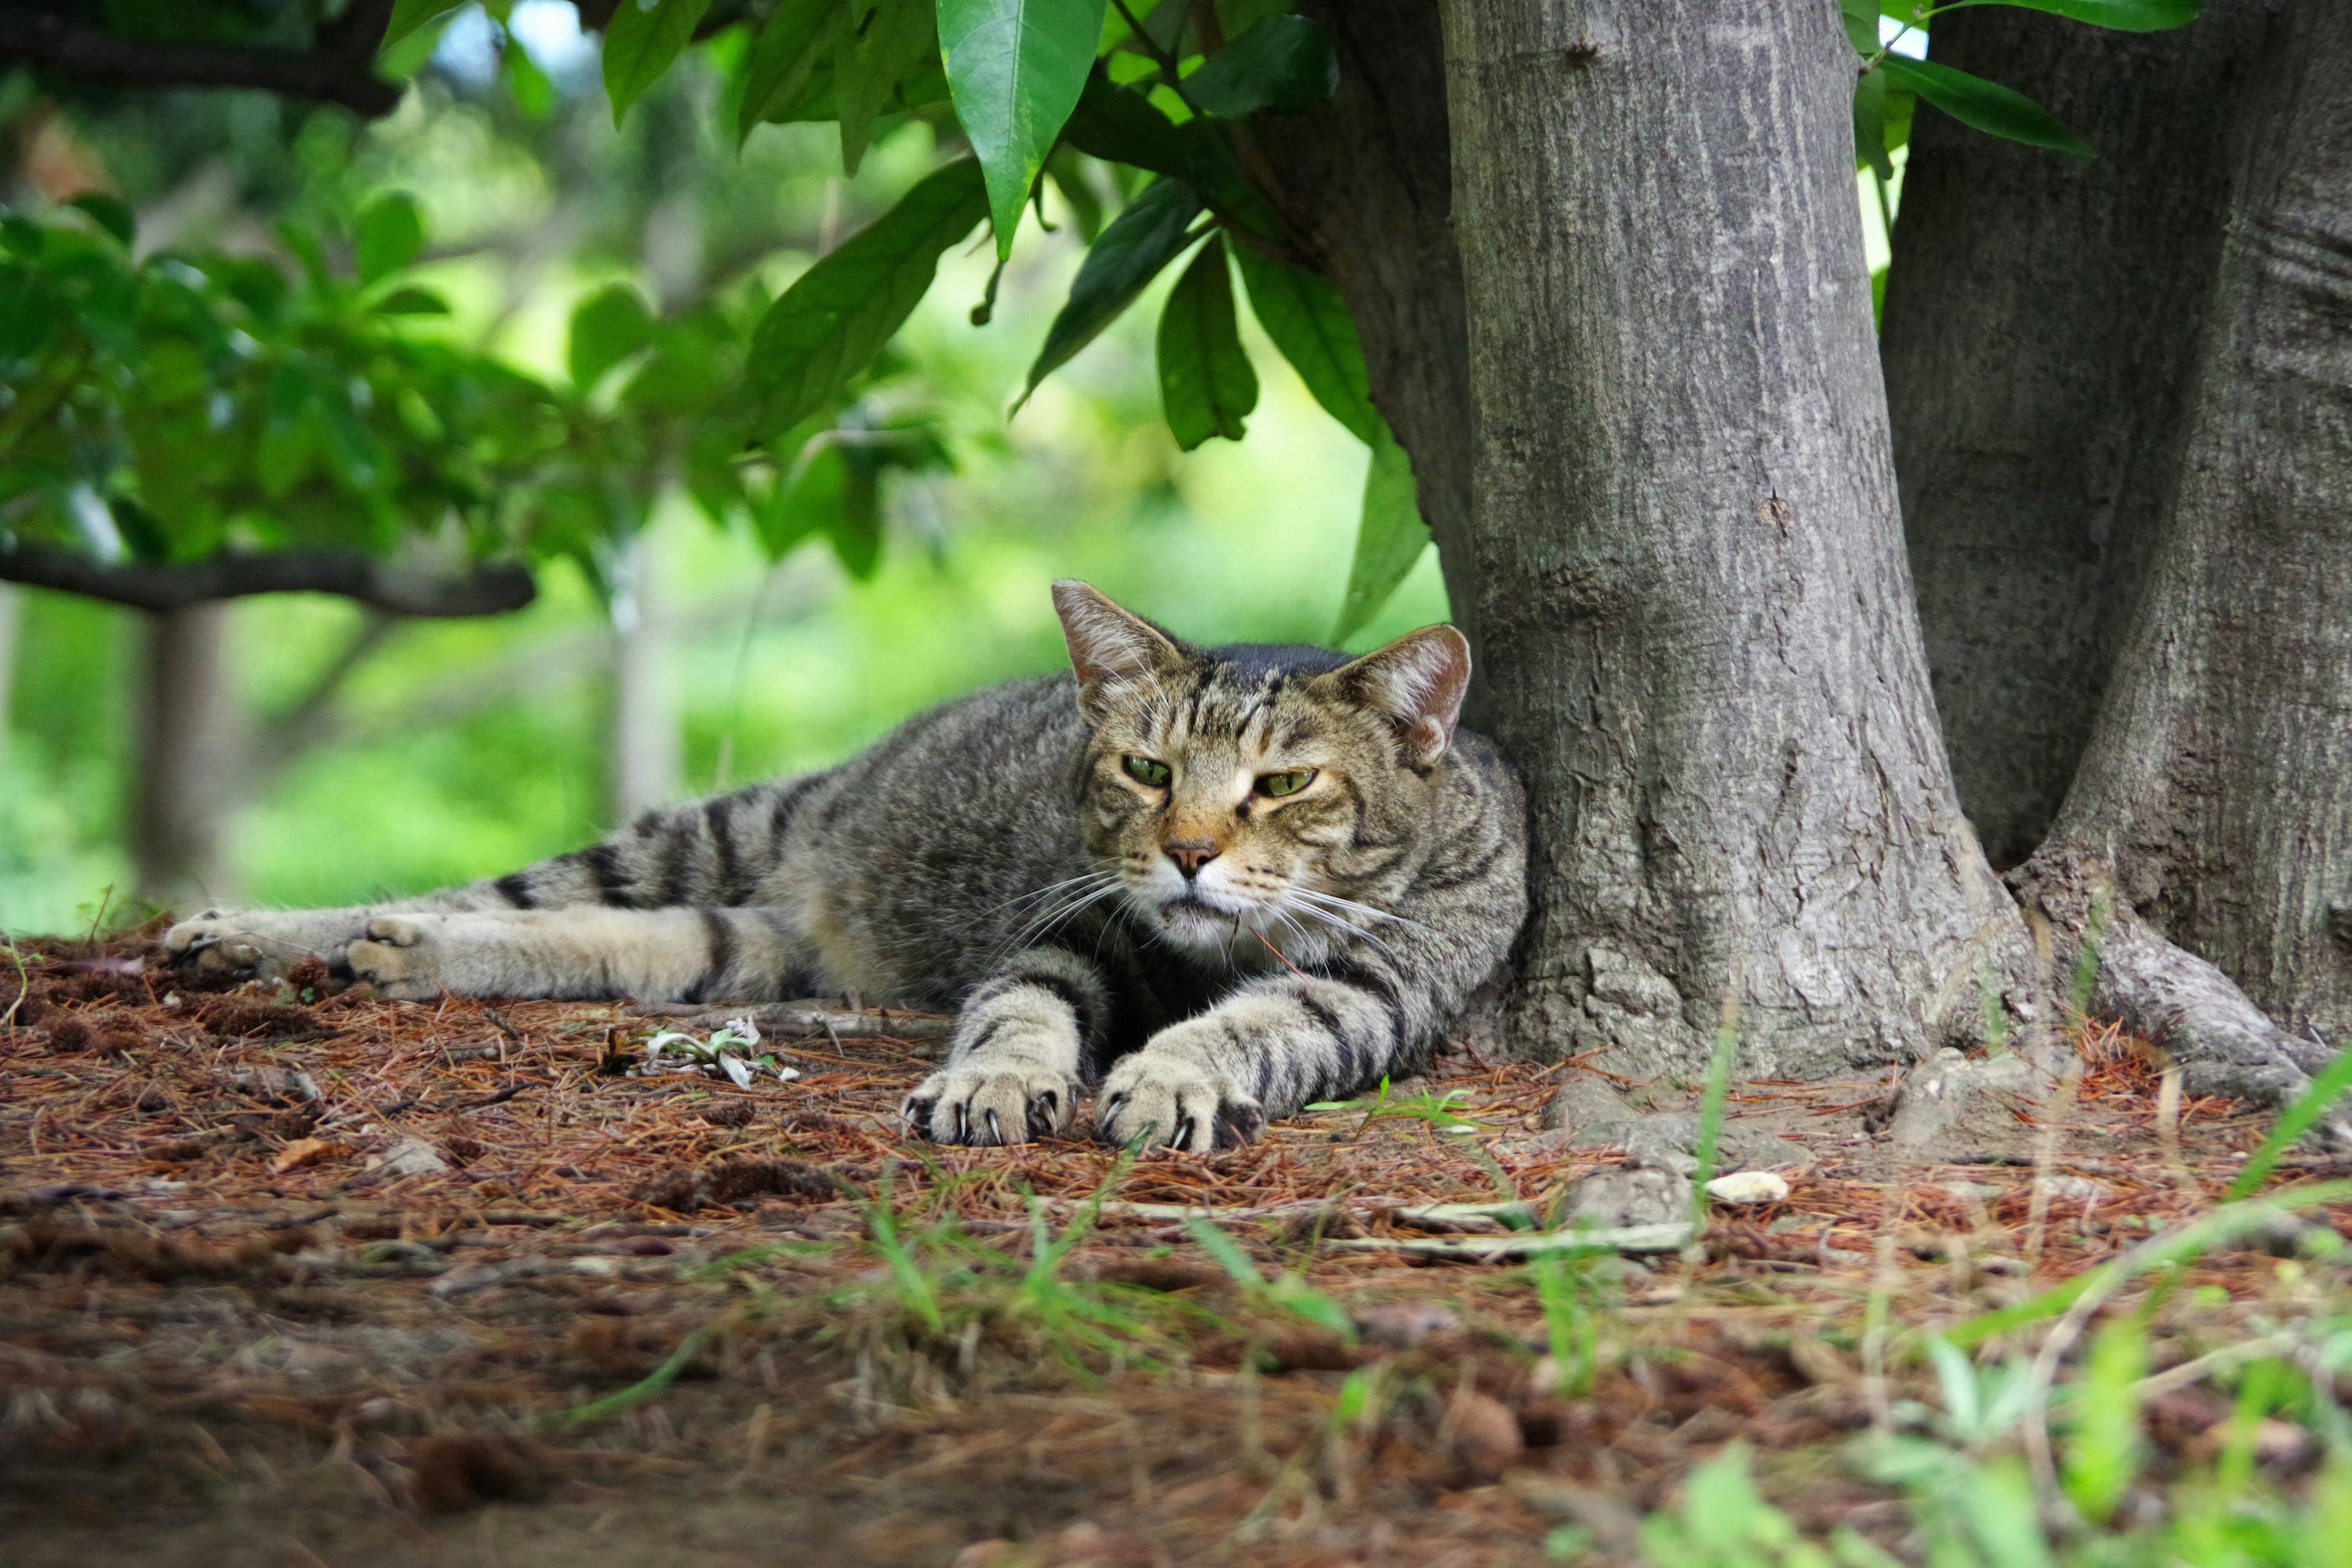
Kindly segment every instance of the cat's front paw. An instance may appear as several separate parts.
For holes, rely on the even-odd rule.
[[[333,966],[343,963],[345,946],[357,932],[356,922],[330,911],[245,911],[208,910],[170,927],[163,942],[174,964],[194,962],[202,970],[278,979],[301,960],[314,956]]]
[[[901,1112],[911,1132],[950,1144],[998,1145],[1019,1143],[1063,1133],[1073,1118],[1076,1085],[1042,1063],[982,1061],[936,1071],[907,1097]]]
[[[379,915],[367,921],[364,939],[351,942],[347,960],[355,977],[373,983],[383,995],[393,1000],[421,1001],[437,998],[446,988],[442,973],[442,944],[434,941],[428,919],[404,915]]]
[[[1105,1142],[1123,1145],[1146,1137],[1150,1142],[1198,1153],[1248,1142],[1264,1128],[1265,1118],[1258,1102],[1222,1072],[1189,1054],[1149,1046],[1118,1062],[1105,1079],[1096,1106],[1097,1136]]]

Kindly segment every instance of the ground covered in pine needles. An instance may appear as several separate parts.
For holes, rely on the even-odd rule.
[[[1870,1128],[1888,1082],[1736,1087],[1727,1143],[1785,1178],[1786,1198],[1713,1208],[1695,1241],[1675,1250],[1463,1257],[1545,1219],[1568,1185],[1621,1158],[1540,1123],[1568,1066],[1489,1065],[1465,1051],[1376,1101],[1304,1114],[1239,1151],[1133,1158],[1086,1142],[945,1151],[906,1139],[891,1112],[932,1059],[940,1021],[828,1005],[743,1053],[748,1086],[674,1049],[646,1076],[646,1037],[680,1022],[598,1004],[386,1004],[313,973],[244,987],[163,968],[151,931],[0,952],[0,1534],[9,1563],[862,1563],[888,1564],[1790,1563],[2302,1561],[2352,1525],[2336,1402],[2352,1341],[2327,1158],[2286,1155],[2263,1183],[2304,1217],[2217,1210],[2271,1128],[2268,1113],[2169,1094],[2148,1049],[2094,1027],[2068,1037],[2079,1070],[2009,1107],[2014,1137],[1906,1160]],[[1654,1108],[1692,1105],[1696,1086],[1618,1084]]]

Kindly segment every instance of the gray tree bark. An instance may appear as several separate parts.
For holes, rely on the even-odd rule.
[[[225,822],[232,803],[235,712],[226,681],[225,647],[228,606],[217,601],[142,616],[142,670],[138,700],[137,756],[128,834],[138,898],[153,903],[170,905],[234,900],[236,889],[231,885],[221,848]]]
[[[2175,481],[2154,539],[2146,582],[2090,743],[2049,842],[2015,879],[2029,897],[2067,921],[2102,882],[2112,888],[2134,963],[2107,965],[2100,1002],[2189,1059],[2206,1089],[2277,1097],[2331,1052],[2316,1043],[2352,1026],[2352,10],[2327,0],[2294,0],[2279,46],[2269,54],[2235,152],[2236,186]]]
[[[2022,953],[2022,926],[1958,811],[1933,709],[1901,535],[1853,173],[1849,109],[1854,62],[1832,6],[1771,0],[1445,0],[1444,39],[1475,432],[1465,593],[1486,645],[1486,724],[1518,768],[1531,800],[1533,910],[1506,1023],[1516,1050],[1548,1056],[1605,1047],[1620,1070],[1693,1067],[1737,977],[1748,1071],[1809,1077],[1901,1060],[1978,1028],[1977,966]]]
[[[2230,200],[2240,101],[2275,47],[2280,0],[2220,0],[2189,28],[2140,36],[2093,28],[2056,16],[1999,7],[1957,12],[1936,22],[1930,58],[2017,89],[2047,107],[2100,152],[2087,163],[1989,136],[1923,106],[1915,123],[1880,341],[1906,528],[1927,656],[1960,801],[1995,867],[2015,866],[2033,851],[2055,817],[2087,739],[2145,570],[2153,521],[2171,484]]]

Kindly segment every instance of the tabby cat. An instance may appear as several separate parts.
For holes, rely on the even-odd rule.
[[[1080,1083],[1097,1083],[1096,1130],[1117,1143],[1144,1135],[1192,1151],[1249,1139],[1265,1120],[1414,1070],[1509,948],[1525,911],[1522,797],[1491,747],[1454,724],[1470,668],[1466,642],[1450,626],[1427,627],[1356,660],[1316,647],[1183,644],[1079,582],[1053,587],[1076,673],[1003,684],[928,710],[839,767],[650,813],[608,840],[499,878],[394,904],[309,912],[208,912],[172,928],[166,943],[211,965],[272,973],[315,953],[401,1000],[441,995],[715,1001],[848,993],[958,1012],[946,1063],[906,1099],[910,1126],[946,1143],[1005,1144],[1068,1129]]]

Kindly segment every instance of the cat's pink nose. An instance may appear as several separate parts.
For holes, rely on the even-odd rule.
[[[1220,852],[1219,847],[1207,838],[1171,840],[1162,846],[1163,850],[1177,866],[1187,880],[1193,879],[1203,866],[1217,857]]]

